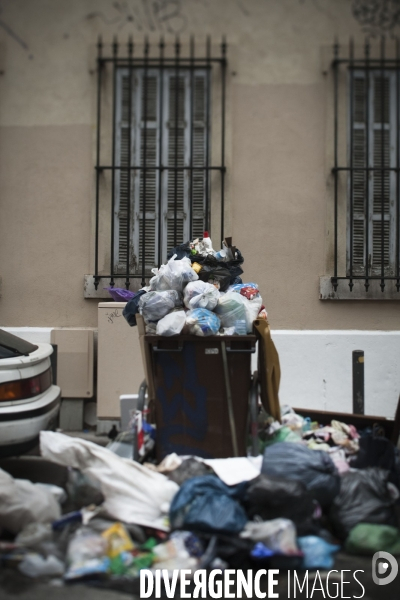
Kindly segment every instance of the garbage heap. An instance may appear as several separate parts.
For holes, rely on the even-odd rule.
[[[268,318],[256,283],[243,283],[241,277],[244,258],[239,250],[233,246],[231,238],[226,238],[223,242],[221,251],[215,252],[208,234],[206,231],[202,240],[197,239],[174,248],[168,255],[169,261],[158,269],[152,269],[153,275],[148,285],[136,293],[121,289],[107,288],[115,300],[127,301],[123,313],[130,326],[136,326],[136,313],[142,314],[146,325],[146,333],[169,336],[185,333],[202,336],[219,335],[247,334],[252,332],[253,321],[258,318]]]
[[[207,459],[169,455],[158,465],[129,461],[94,443],[53,432],[41,432],[40,444],[42,457],[66,470],[63,488],[13,478],[0,468],[0,553],[2,567],[18,569],[25,577],[55,579],[59,585],[80,581],[133,593],[138,588],[141,569],[166,569],[171,576],[174,569],[189,569],[192,575],[199,569],[330,569],[334,566],[335,554],[341,547],[348,553],[371,555],[381,550],[400,556],[400,536],[398,516],[400,477],[398,449],[377,431],[358,431],[350,425],[336,421],[323,428],[284,406],[281,423],[264,414],[260,415],[260,441],[265,446],[261,456],[220,459]]]

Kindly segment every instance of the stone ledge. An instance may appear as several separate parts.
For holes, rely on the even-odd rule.
[[[331,276],[320,276],[320,289],[319,300],[373,300],[377,301],[382,300],[400,300],[400,292],[397,292],[395,281],[390,281],[386,282],[385,289],[382,293],[379,280],[370,280],[370,286],[368,291],[365,290],[364,284],[364,280],[354,280],[354,286],[351,292],[347,280],[339,280],[337,289],[335,292],[331,280]]]

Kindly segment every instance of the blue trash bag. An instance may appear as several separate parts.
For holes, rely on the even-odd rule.
[[[279,442],[266,448],[264,454],[261,472],[271,477],[278,477],[290,480],[299,480],[303,482],[314,498],[324,508],[330,506],[340,489],[340,476],[330,456],[324,451],[310,449],[297,443],[287,442]]]
[[[330,544],[320,537],[314,536],[306,536],[302,537],[299,537],[297,541],[301,551],[303,552],[303,563],[302,567],[305,569],[331,569],[334,564],[333,554],[340,550],[340,546]]]
[[[225,484],[215,475],[204,475],[206,476],[194,477],[185,481],[173,499],[170,509],[170,521],[172,529],[198,530],[206,532],[239,533],[244,527],[248,519],[244,510],[237,500],[243,499],[247,486],[247,481],[231,488]]]

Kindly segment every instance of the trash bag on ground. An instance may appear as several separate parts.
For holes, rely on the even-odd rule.
[[[167,290],[165,291],[151,291],[140,298],[139,305],[139,311],[146,322],[153,321],[157,321],[169,313],[176,307],[182,305],[180,296],[176,290]]]
[[[186,320],[186,314],[184,310],[180,311],[174,311],[168,314],[159,320],[156,327],[156,335],[171,336],[180,334],[185,324]]]
[[[351,529],[345,543],[345,551],[353,554],[372,555],[380,551],[388,552],[393,555],[400,555],[400,530],[393,526],[368,523],[360,523]]]
[[[300,549],[304,553],[303,562],[303,569],[332,569],[334,562],[333,554],[340,550],[340,546],[331,544],[319,537],[315,536],[304,536],[297,539]]]
[[[259,517],[265,521],[281,518],[289,519],[294,522],[300,535],[304,535],[308,533],[316,533],[318,529],[317,521],[313,519],[315,508],[315,503],[311,492],[307,490],[306,485],[301,481],[297,481],[283,478],[281,473],[281,477],[272,477],[262,474],[254,479],[250,482],[246,494],[245,500],[248,515],[252,518]]]
[[[298,548],[296,539],[297,534],[295,525],[291,520],[283,518],[278,518],[261,522],[248,521],[240,534],[240,537],[251,539],[254,543],[261,542],[271,550],[285,554],[290,554],[298,552]]]
[[[238,500],[242,499],[248,482],[228,488],[216,475],[206,475],[199,477],[194,477],[184,482],[171,503],[170,512],[170,521],[172,529],[193,529],[206,532],[239,533],[245,525],[248,519],[244,510]]]
[[[202,336],[216,335],[220,329],[221,323],[218,315],[204,308],[196,308],[198,309],[190,310],[186,315],[186,322],[189,327],[190,333],[195,335]]]
[[[44,557],[40,554],[36,553],[28,553],[18,566],[19,571],[25,575],[32,578],[45,577],[52,577],[63,576],[65,568],[63,562],[54,556],[50,556]]]
[[[175,469],[168,474],[168,478],[175,482],[179,485],[182,485],[184,481],[193,477],[198,477],[209,474],[213,471],[203,462],[191,457],[191,458],[186,459]]]
[[[115,302],[127,302],[133,298],[136,294],[133,291],[122,288],[117,288],[110,287],[102,289],[107,290]]]
[[[131,300],[129,300],[123,310],[123,315],[126,320],[130,326],[136,326],[136,316],[139,312],[139,303],[142,296],[148,292],[142,288]]]
[[[264,450],[263,462],[261,472],[271,477],[280,477],[284,474],[285,479],[298,481],[302,481],[313,496],[323,508],[328,507],[339,492],[340,486],[340,477],[333,462],[327,453],[323,451],[311,450],[294,442],[281,442],[268,447]]]
[[[101,491],[101,487],[98,481],[82,473],[78,469],[68,468],[68,479],[66,486],[70,502],[72,503],[74,509],[79,510],[79,509],[93,504],[96,505],[100,505],[104,501],[104,497]]]
[[[211,311],[216,308],[220,294],[217,288],[213,285],[203,281],[200,280],[188,283],[184,291],[184,303],[186,307],[190,309],[201,308],[205,308]]]
[[[78,529],[70,540],[68,545],[67,556],[67,562],[68,568],[65,574],[65,580],[70,581],[99,576],[106,574],[110,564],[110,560],[107,556],[107,541],[103,536],[85,527]]]
[[[40,434],[40,447],[42,456],[49,460],[65,466],[72,466],[99,483],[105,499],[103,506],[109,516],[119,521],[153,527],[163,530],[168,530],[164,517],[164,512],[179,488],[174,482],[170,481],[163,475],[147,468],[137,462],[119,457],[109,450],[91,442],[62,434],[43,430]]]
[[[175,255],[173,255],[166,265],[161,265],[160,269],[152,269],[155,274],[150,281],[151,290],[158,291],[175,290],[181,293],[187,283],[198,279],[198,275],[191,266],[191,262],[189,258],[185,257],[180,260],[175,260]]]
[[[371,523],[397,526],[397,521],[394,506],[398,497],[398,492],[396,487],[388,482],[388,472],[375,467],[362,470],[350,471],[341,475],[341,483],[340,492],[336,497],[331,507],[329,514],[330,521],[338,538],[344,540],[355,526],[360,523]]]
[[[391,441],[384,437],[375,435],[374,431],[361,436],[359,440],[359,453],[350,459],[350,466],[357,469],[363,469],[369,467],[378,467],[389,471],[389,481],[393,482],[400,490],[400,452]]]
[[[15,479],[0,468],[0,529],[5,529],[15,534],[19,533],[26,526],[31,523],[49,523],[59,518],[61,513],[60,506],[52,493],[26,480]]]

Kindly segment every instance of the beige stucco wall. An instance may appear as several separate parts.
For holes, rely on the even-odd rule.
[[[226,33],[229,46],[228,126],[228,204],[234,240],[245,256],[245,279],[258,281],[274,328],[303,329],[400,329],[398,302],[319,302],[319,276],[326,274],[326,249],[325,236],[328,205],[327,126],[327,94],[331,92],[321,66],[321,50],[338,34],[343,42],[353,33],[357,42],[363,39],[362,28],[352,16],[350,0],[161,0],[154,2],[128,0],[118,5],[111,0],[2,0],[0,19],[0,99],[0,276],[2,280],[0,324],[6,326],[97,326],[97,301],[83,298],[83,275],[93,272],[93,240],[95,105],[94,45],[100,32],[108,43],[116,33],[125,43],[130,32],[140,44],[146,32],[156,42],[162,32],[170,41],[178,31],[185,43],[192,32],[202,41],[208,33],[216,40]]]

